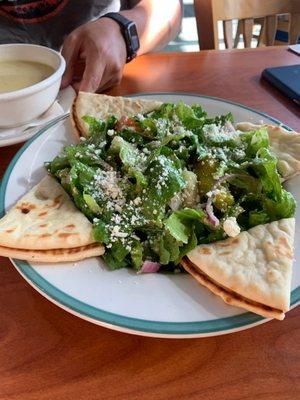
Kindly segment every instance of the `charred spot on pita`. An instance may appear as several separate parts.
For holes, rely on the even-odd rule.
[[[75,227],[75,225],[73,224],[68,224],[70,225],[66,225],[65,228],[70,229],[76,228]]]
[[[32,210],[36,208],[37,207],[33,204],[29,203],[23,203],[19,206],[17,206],[17,210],[18,208],[23,214],[27,214]]]
[[[217,241],[216,244],[216,245],[220,247],[229,247],[231,244],[228,240],[227,241],[218,243]]]
[[[77,235],[79,234],[76,233],[60,233],[59,232],[58,237],[62,238],[66,238],[70,236]]]
[[[54,207],[60,204],[61,203],[61,199],[62,195],[59,195],[55,197],[53,201],[53,207]]]
[[[201,248],[200,252],[204,254],[211,254],[212,253],[211,249],[207,247],[202,247],[204,248]]]
[[[232,253],[228,251],[223,251],[225,252],[219,253],[219,256],[224,256],[229,255]]]

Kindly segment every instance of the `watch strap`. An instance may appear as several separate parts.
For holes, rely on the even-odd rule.
[[[103,15],[99,18],[110,18],[114,20],[115,22],[119,24],[126,46],[127,53],[126,62],[128,62],[135,58],[137,54],[137,50],[138,50],[140,46],[138,37],[136,27],[134,22],[129,20],[125,17],[118,13],[112,12]],[[133,29],[134,29],[135,33],[134,38],[132,36],[129,31]]]
[[[111,12],[106,14],[99,18],[107,17],[112,19],[116,21],[120,26],[122,28],[132,21],[129,20],[125,17],[119,13],[115,12]]]

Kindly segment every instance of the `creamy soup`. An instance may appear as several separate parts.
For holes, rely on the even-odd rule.
[[[28,87],[37,83],[45,79],[54,73],[54,68],[42,63],[36,62],[25,61],[17,60],[9,60],[7,61],[0,61],[0,93],[10,92]]]

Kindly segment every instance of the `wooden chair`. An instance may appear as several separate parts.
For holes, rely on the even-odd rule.
[[[258,39],[258,45],[274,45],[278,21],[277,16],[284,14],[290,14],[289,33],[289,43],[296,43],[300,30],[300,0],[194,0],[194,5],[200,49],[218,49],[218,21],[222,21],[223,25],[225,48],[231,48],[236,47],[238,40],[233,41],[232,28],[232,20],[235,19],[241,20],[238,26],[237,34],[242,33],[245,47],[250,47],[253,34],[253,26],[255,22],[261,24],[261,30]]]

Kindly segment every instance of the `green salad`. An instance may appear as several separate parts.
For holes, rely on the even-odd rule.
[[[83,120],[89,125],[90,138],[81,140],[79,144],[66,146],[61,155],[45,165],[49,172],[58,180],[74,201],[76,205],[93,224],[93,234],[95,241],[105,244],[106,249],[103,258],[111,269],[129,267],[141,272],[151,272],[159,270],[179,271],[180,259],[198,244],[215,242],[229,236],[234,237],[241,231],[257,225],[293,216],[295,211],[295,201],[292,195],[283,188],[277,168],[277,157],[271,153],[268,132],[264,129],[248,132],[236,131],[232,124],[233,118],[231,114],[209,118],[199,105],[192,105],[164,103],[158,109],[147,114],[118,119],[112,114],[105,122],[86,115]]]

